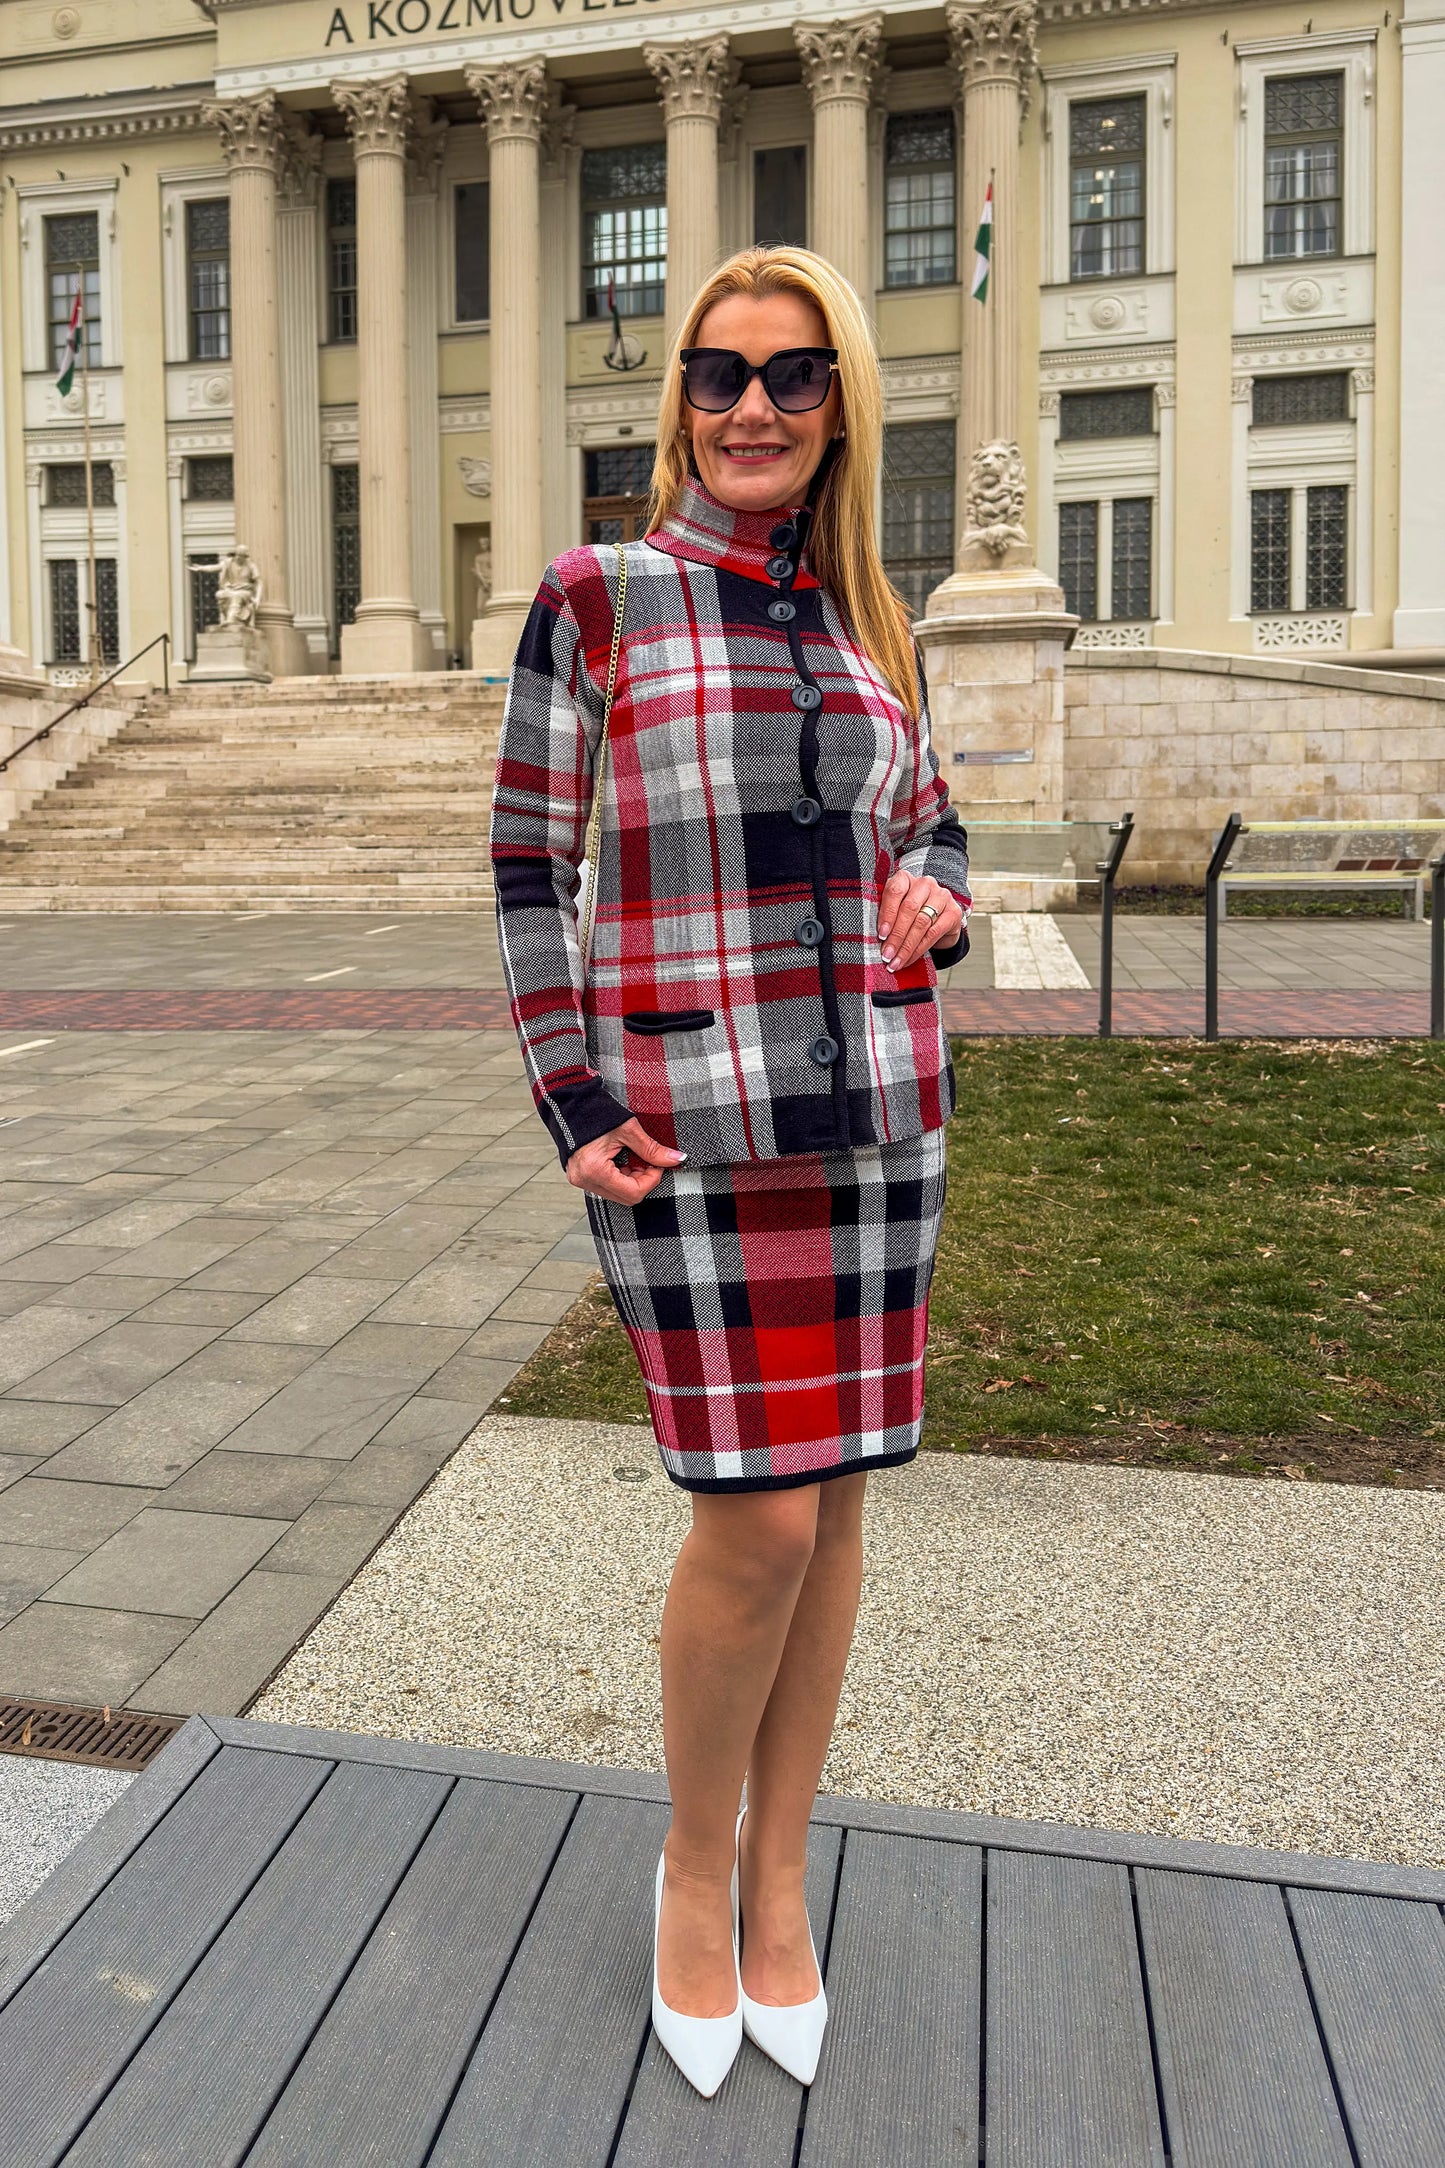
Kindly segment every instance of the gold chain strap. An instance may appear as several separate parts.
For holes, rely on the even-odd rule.
[[[627,564],[623,545],[617,545],[618,572],[618,590],[604,704],[602,734],[597,757],[592,803],[588,823],[586,856],[590,870],[581,950],[584,968],[591,949],[599,874],[599,857],[610,720],[614,696],[622,633],[627,579]]]

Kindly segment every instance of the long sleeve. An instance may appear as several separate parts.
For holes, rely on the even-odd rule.
[[[594,764],[602,734],[603,694],[588,672],[581,631],[555,564],[546,573],[519,641],[504,712],[492,805],[490,840],[502,965],[534,1102],[555,1143],[564,1166],[573,1151],[631,1118],[588,1062],[582,1004],[583,970],[575,904],[592,800]]]
[[[910,757],[903,765],[890,819],[890,836],[897,865],[911,875],[934,878],[956,896],[964,908],[964,922],[957,941],[948,947],[938,946],[931,951],[936,968],[945,970],[968,952],[967,917],[973,906],[968,881],[967,835],[951,803],[931,741],[931,723],[926,680],[921,659],[916,652],[921,709],[910,739]]]

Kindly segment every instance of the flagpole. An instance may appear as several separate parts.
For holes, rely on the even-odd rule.
[[[85,476],[88,571],[87,615],[88,619],[88,667],[91,684],[98,682],[101,673],[98,633],[92,456],[88,375],[88,324],[85,313],[83,294],[84,267],[77,262],[76,269],[80,311],[79,324],[82,371],[83,452]]]

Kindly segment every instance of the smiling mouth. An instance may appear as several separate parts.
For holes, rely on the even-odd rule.
[[[782,445],[764,445],[738,444],[721,447],[726,457],[747,461],[760,462],[785,456],[789,447]]]

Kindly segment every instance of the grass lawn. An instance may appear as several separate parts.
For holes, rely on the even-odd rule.
[[[1285,1044],[997,1039],[955,1042],[960,1108],[950,1127],[949,1197],[932,1298],[925,1447],[1187,1465],[1370,1482],[1445,1486],[1445,1048],[1418,1043]],[[645,1421],[645,1403],[629,1346],[601,1285],[584,1296],[509,1390],[509,1412]]]

